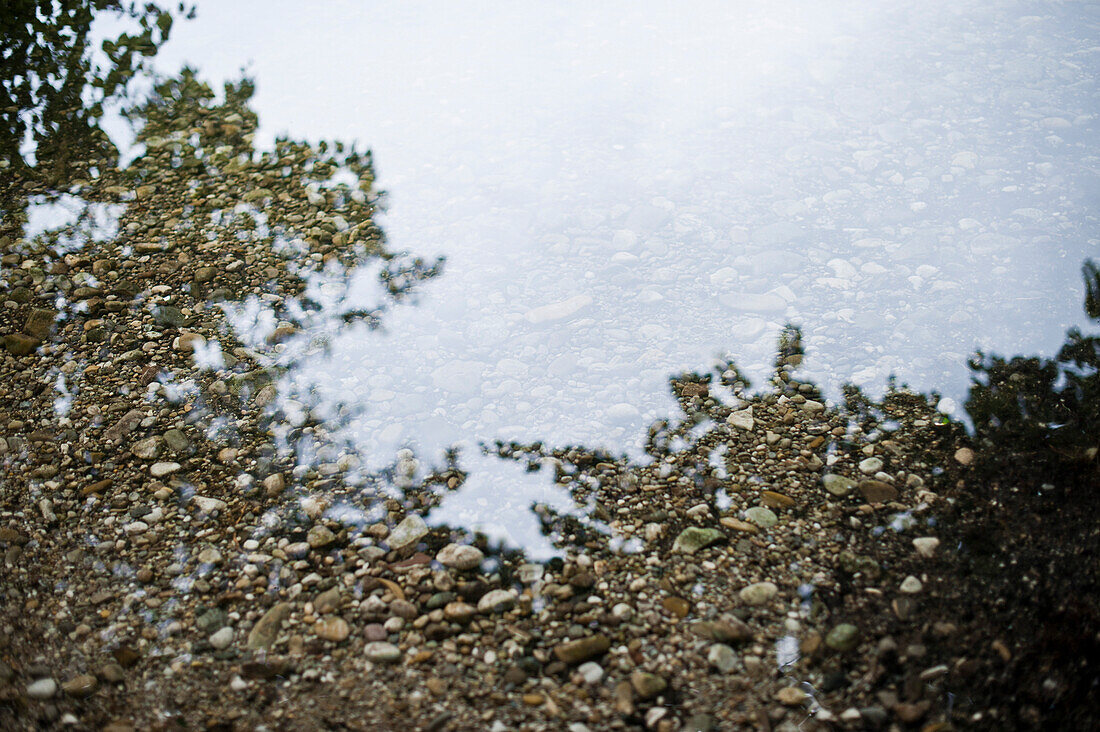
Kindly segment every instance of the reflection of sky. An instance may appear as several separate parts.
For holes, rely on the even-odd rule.
[[[194,22],[179,24],[157,65],[172,70],[187,60],[217,80],[245,66],[257,79],[262,136],[356,139],[372,147],[390,208],[383,223],[393,248],[449,257],[444,276],[424,287],[418,305],[390,312],[382,335],[353,328],[295,376],[302,392],[313,386],[324,400],[358,399],[367,410],[354,426],[357,442],[380,457],[407,443],[435,450],[454,440],[499,438],[636,448],[651,417],[669,414],[668,373],[708,367],[716,353],[729,352],[757,379],[766,372],[778,327],[788,319],[806,330],[807,371],[831,385],[850,378],[877,391],[890,373],[920,388],[962,396],[968,379],[963,359],[977,346],[1002,352],[1052,352],[1081,311],[1080,263],[1095,247],[1097,68],[1100,57],[1099,9],[1085,4],[950,2],[767,2],[676,5],[632,3],[512,3],[490,7],[459,3],[206,3]]]

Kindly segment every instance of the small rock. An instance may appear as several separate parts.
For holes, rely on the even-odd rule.
[[[596,684],[603,680],[604,674],[603,668],[596,662],[589,661],[580,665],[577,670],[583,679],[587,684]]]
[[[396,646],[387,642],[376,642],[367,643],[364,649],[364,653],[367,659],[375,663],[394,663],[400,660],[402,654],[400,649]]]
[[[836,626],[826,635],[825,642],[828,647],[838,651],[848,651],[853,649],[858,645],[859,639],[859,633],[858,628],[854,625],[845,623]]]
[[[477,607],[478,611],[483,614],[501,613],[510,609],[515,605],[516,599],[515,593],[511,590],[495,589],[488,592],[479,599]]]
[[[157,462],[152,465],[150,469],[151,475],[156,478],[161,478],[176,472],[180,470],[182,466],[177,462]]]
[[[442,548],[436,556],[437,561],[448,567],[462,571],[467,571],[477,568],[484,558],[483,552],[475,546],[453,543]]]
[[[727,419],[728,424],[739,429],[750,431],[754,428],[753,408],[750,406],[744,409],[732,412]]]
[[[763,529],[773,528],[779,522],[776,514],[769,509],[762,506],[749,507],[745,512],[746,519],[750,522]]]
[[[913,545],[920,556],[927,558],[933,557],[940,543],[939,539],[935,537],[922,537],[913,539]]]
[[[802,706],[807,697],[806,693],[802,690],[793,686],[789,686],[781,689],[776,693],[776,698],[779,703],[785,706],[792,707]]]
[[[447,620],[464,624],[469,623],[477,612],[477,608],[465,602],[456,601],[448,603],[443,609],[444,616]]]
[[[282,601],[269,609],[250,631],[247,642],[247,647],[252,650],[258,650],[270,648],[274,644],[283,623],[289,616],[291,612],[291,604]]]
[[[954,458],[960,465],[967,466],[971,465],[975,456],[974,450],[964,447],[957,450],[954,455]]]
[[[266,477],[262,482],[265,493],[268,497],[275,497],[281,494],[285,488],[285,480],[282,474],[277,473]]]
[[[207,639],[211,646],[217,650],[224,650],[230,646],[234,638],[234,629],[226,625],[214,633]]]
[[[33,682],[26,687],[26,695],[31,698],[36,699],[49,699],[56,695],[58,688],[57,682],[51,678],[42,678]]]
[[[903,581],[900,586],[900,591],[907,594],[916,594],[921,592],[923,588],[923,585],[919,579],[912,575],[908,575]]]
[[[726,539],[725,535],[716,529],[706,528],[690,527],[685,529],[677,536],[672,547],[674,553],[694,554],[701,549]]]
[[[635,671],[631,674],[630,681],[631,685],[636,693],[643,699],[650,699],[662,693],[668,686],[667,682],[661,677],[654,674],[643,671]]]
[[[880,458],[876,457],[867,457],[858,464],[859,471],[866,475],[873,475],[881,470],[884,464]]]
[[[315,634],[322,639],[338,643],[343,641],[350,635],[350,628],[348,623],[344,619],[337,616],[330,616],[322,619],[315,623],[313,627]]]
[[[25,356],[34,352],[40,343],[39,339],[22,334],[10,334],[3,337],[3,344],[7,351],[15,356]]]
[[[154,460],[159,457],[162,451],[164,444],[163,438],[159,436],[153,436],[135,443],[131,450],[132,454],[140,459],[149,460]]]
[[[92,695],[96,690],[98,686],[98,681],[95,676],[88,674],[82,674],[74,677],[63,684],[62,689],[66,695],[76,698],[86,698]]]
[[[221,500],[198,495],[193,495],[192,500],[203,513],[211,513],[224,510],[227,506],[225,502]]]
[[[610,647],[610,641],[608,637],[602,634],[598,634],[576,640],[561,643],[554,647],[555,656],[563,663],[576,664],[606,653]]]
[[[730,673],[738,666],[738,657],[736,653],[730,646],[720,643],[716,643],[711,646],[708,652],[707,659],[709,663],[723,673]]]
[[[747,586],[742,589],[739,594],[743,602],[750,605],[762,605],[768,602],[778,594],[778,586],[771,582],[759,582]]]
[[[849,494],[856,486],[856,482],[849,478],[836,474],[825,474],[822,479],[825,489],[834,496],[843,497]]]
[[[422,538],[428,534],[429,530],[423,519],[418,514],[410,514],[394,528],[387,539],[390,548],[396,551],[415,544]]]
[[[320,549],[326,547],[334,542],[336,538],[333,532],[325,526],[320,524],[317,524],[311,527],[307,535],[307,543],[314,549]]]
[[[864,499],[869,503],[881,503],[891,501],[896,499],[898,495],[896,488],[885,482],[871,479],[861,480],[858,486],[859,490]]]
[[[692,630],[699,636],[722,643],[742,643],[753,639],[753,633],[748,624],[735,617],[731,616],[715,621],[702,621],[692,625]]]

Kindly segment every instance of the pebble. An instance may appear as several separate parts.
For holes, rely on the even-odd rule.
[[[392,550],[398,551],[412,545],[428,534],[429,530],[423,519],[419,515],[410,514],[394,528],[386,540]]]
[[[26,687],[26,695],[31,698],[36,699],[49,699],[56,695],[58,688],[57,682],[51,678],[42,678],[33,682]]]
[[[330,616],[322,619],[315,623],[313,627],[315,634],[322,639],[338,643],[344,641],[350,635],[350,626],[344,619],[337,616]]]
[[[376,663],[394,663],[400,660],[402,654],[400,649],[396,646],[387,642],[376,642],[367,643],[364,649],[364,654],[369,661]]]
[[[223,650],[227,648],[232,644],[234,637],[234,631],[231,627],[227,626],[221,628],[210,636],[208,640],[211,646],[217,650]]]
[[[974,450],[964,447],[957,450],[954,455],[954,459],[961,465],[968,466],[972,464],[975,456]]]
[[[707,657],[709,663],[723,673],[730,673],[737,667],[739,659],[736,653],[730,646],[721,643],[717,643],[710,646]]]
[[[744,409],[732,412],[727,419],[728,424],[739,429],[750,431],[754,428],[755,423],[753,415],[753,408],[750,406]]]
[[[336,538],[335,534],[325,526],[320,524],[317,524],[311,527],[307,535],[307,542],[312,549],[321,549],[328,546],[334,542]]]
[[[604,678],[604,670],[598,663],[590,661],[580,665],[577,670],[583,679],[587,684],[597,684]]]
[[[153,436],[136,442],[131,450],[132,454],[140,459],[149,460],[153,460],[159,457],[164,447],[164,440],[159,436]]]
[[[881,503],[891,501],[896,499],[898,495],[897,489],[891,485],[882,481],[870,479],[860,481],[858,485],[859,490],[865,501],[869,503]]]
[[[631,686],[641,699],[650,699],[662,693],[668,686],[667,681],[658,675],[643,671],[634,671],[631,675],[630,680]]]
[[[436,560],[445,566],[462,571],[467,571],[479,567],[484,557],[483,552],[475,546],[452,543],[442,548],[436,556]]]
[[[778,588],[774,583],[765,581],[757,583],[751,584],[741,589],[739,595],[743,602],[750,605],[762,605],[768,602],[778,594]]]
[[[150,469],[151,475],[156,478],[161,478],[179,471],[182,467],[180,463],[174,462],[157,462],[152,465]]]
[[[554,647],[554,653],[560,662],[570,664],[576,664],[606,653],[610,648],[610,641],[608,637],[602,634],[598,634],[576,640],[563,642]]]
[[[227,508],[227,504],[221,500],[203,496],[196,495],[191,499],[203,513],[213,513],[217,511],[221,511]]]
[[[742,643],[753,639],[753,633],[751,627],[740,619],[733,616],[715,621],[701,621],[692,625],[692,629],[698,636],[724,643]]]
[[[918,554],[923,557],[928,558],[933,557],[940,543],[939,539],[935,537],[920,537],[913,539],[912,542]]]
[[[516,595],[514,591],[510,590],[496,589],[488,592],[478,601],[477,610],[483,614],[501,613],[510,609],[515,605]]]
[[[62,689],[66,695],[76,698],[86,698],[92,695],[98,687],[98,680],[95,676],[88,674],[81,674],[74,677],[62,684]]]
[[[843,497],[848,495],[856,486],[856,482],[849,478],[836,474],[825,474],[822,479],[825,489],[831,494],[838,497]]]
[[[753,524],[763,529],[773,528],[778,522],[778,519],[775,513],[769,509],[761,506],[749,507],[745,512],[746,519]]]
[[[923,585],[919,579],[912,575],[908,575],[902,582],[900,586],[900,591],[907,594],[916,594],[921,592],[923,588]]]
[[[838,651],[848,651],[853,649],[859,644],[859,633],[858,628],[853,624],[839,624],[832,628],[826,636],[825,642],[828,647]]]
[[[868,457],[859,462],[858,468],[862,474],[869,475],[873,475],[881,470],[884,463],[879,457]]]
[[[247,641],[247,647],[252,650],[259,650],[266,649],[273,645],[284,622],[289,616],[291,612],[291,604],[282,601],[269,609],[250,631]]]
[[[780,689],[776,694],[776,699],[780,704],[790,707],[795,707],[803,705],[807,698],[806,693],[797,687],[791,686]]]
[[[694,554],[701,549],[726,539],[724,534],[716,529],[706,528],[690,527],[685,529],[678,535],[673,544],[672,549],[674,553]]]

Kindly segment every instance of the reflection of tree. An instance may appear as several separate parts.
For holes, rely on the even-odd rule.
[[[98,125],[107,103],[127,96],[131,81],[170,36],[173,14],[153,3],[122,2],[118,0],[7,0],[0,16],[0,38],[2,42],[0,82],[7,100],[0,108],[0,155],[22,174],[57,186],[82,169],[114,163],[118,152]],[[137,29],[103,41],[101,48],[106,64],[94,59],[89,37],[93,21],[104,14],[130,18],[138,25]],[[35,143],[35,165],[31,165],[20,155],[20,146],[28,141]],[[190,15],[194,12],[180,4],[176,15]]]

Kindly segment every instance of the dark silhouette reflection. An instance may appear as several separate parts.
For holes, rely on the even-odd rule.
[[[153,3],[123,2],[119,0],[10,0],[0,15],[0,38],[3,44],[0,59],[0,84],[7,100],[0,108],[0,155],[20,178],[60,187],[92,169],[113,166],[118,160],[118,151],[99,125],[108,104],[126,102],[132,92],[131,82],[144,71],[149,60],[169,38],[174,17],[190,17],[195,10],[180,3],[172,12]],[[100,49],[107,62],[94,59],[90,36],[93,20],[107,16],[130,18],[134,26],[114,38],[103,39]],[[26,144],[33,146],[33,159],[25,159],[20,150]]]

